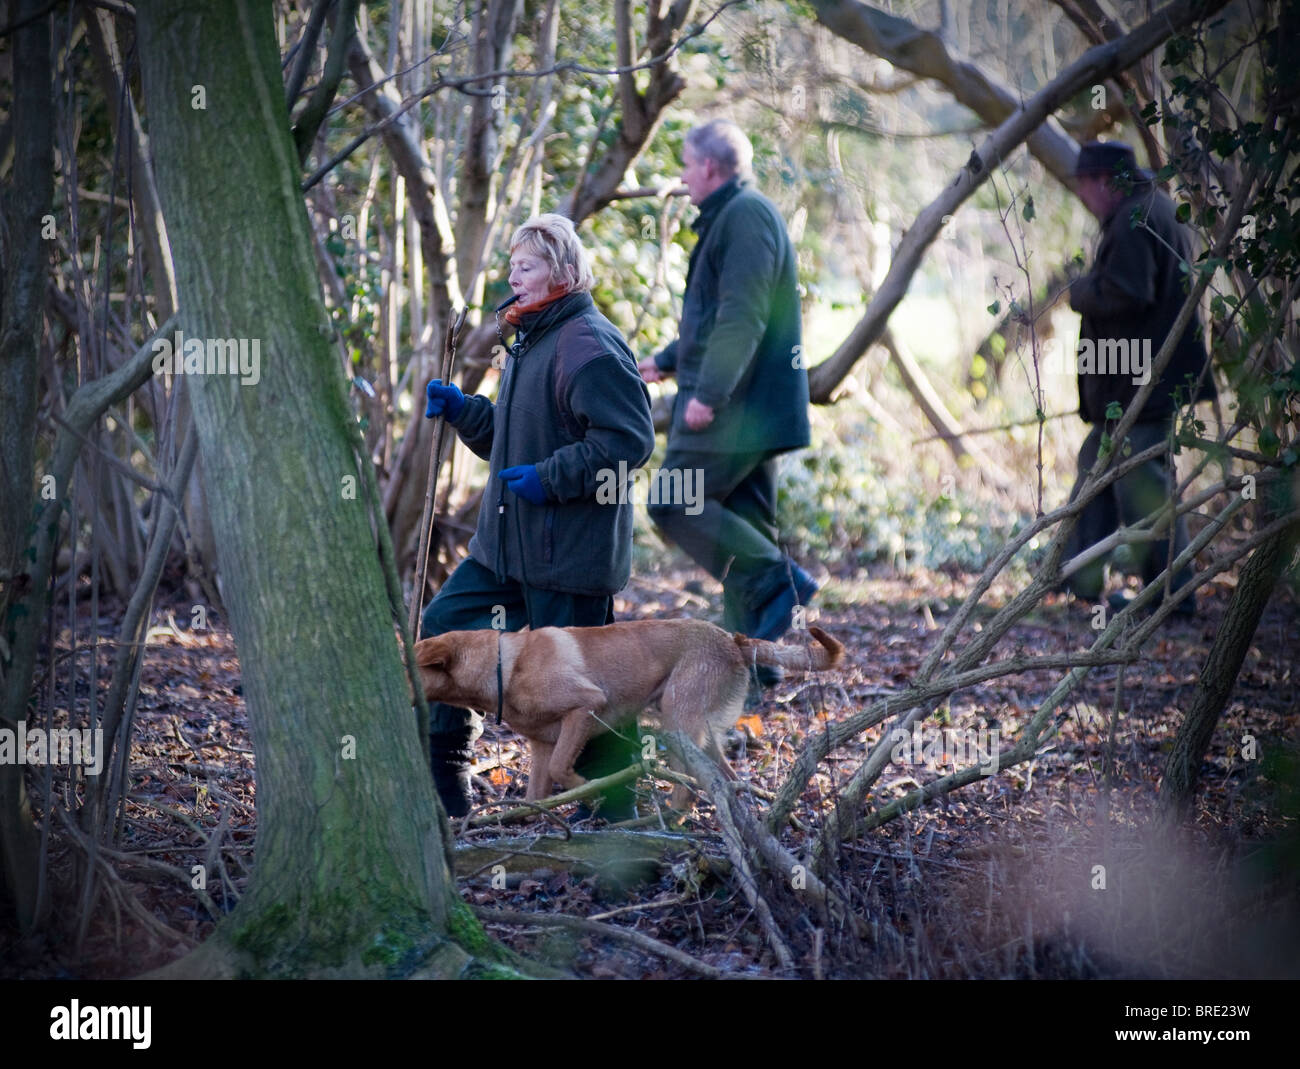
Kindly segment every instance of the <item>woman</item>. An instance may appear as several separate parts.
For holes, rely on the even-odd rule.
[[[422,613],[422,636],[502,625],[509,630],[550,626],[599,626],[613,621],[613,598],[631,575],[632,500],[602,504],[596,491],[623,462],[626,471],[644,465],[655,445],[649,398],[632,354],[618,331],[595,307],[589,292],[595,282],[573,223],[557,214],[542,214],[521,225],[511,240],[509,282],[515,296],[497,309],[498,331],[514,330],[494,402],[480,395],[465,396],[454,384],[428,383],[427,418],[443,414],[472,452],[489,461],[490,474],[469,554]],[[481,732],[481,718],[464,709],[437,703],[431,711],[431,765],[440,797],[452,817],[467,813],[472,740]],[[587,777],[622,766],[610,751],[630,750],[617,737],[605,735],[591,741],[575,769]],[[601,816],[623,820],[635,814],[631,786],[604,800]]]

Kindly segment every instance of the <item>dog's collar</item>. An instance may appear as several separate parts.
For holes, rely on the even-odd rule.
[[[496,675],[497,695],[496,722],[498,726],[502,723],[503,707],[503,665],[502,642],[504,631],[498,630]]]

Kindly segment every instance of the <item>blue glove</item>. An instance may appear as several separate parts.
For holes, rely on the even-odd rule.
[[[428,400],[425,416],[431,418],[441,415],[450,421],[456,421],[465,403],[465,396],[455,384],[442,385],[440,378],[429,381],[426,392]]]
[[[544,505],[547,501],[547,494],[541,482],[539,473],[535,465],[522,465],[504,469],[499,473],[499,477],[505,481],[508,488],[516,494],[535,505]]]

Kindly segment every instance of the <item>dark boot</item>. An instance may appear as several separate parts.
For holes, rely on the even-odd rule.
[[[605,732],[589,740],[574,765],[575,771],[586,779],[598,779],[612,774],[640,761],[641,747],[636,726],[633,722],[622,727],[619,734]],[[608,790],[580,805],[575,819],[584,820],[594,815],[611,823],[634,819],[637,815],[635,803],[635,779]]]
[[[481,732],[480,718],[474,717],[471,722],[446,730],[436,730],[430,733],[430,766],[435,787],[445,809],[450,817],[464,817],[470,809],[470,772],[473,762],[472,744]]]

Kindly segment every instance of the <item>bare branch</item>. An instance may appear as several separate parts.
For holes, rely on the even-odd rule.
[[[356,31],[355,21],[359,0],[341,0],[335,19],[325,65],[322,76],[294,124],[293,135],[300,163],[305,163],[322,122],[328,113],[343,74],[351,41]],[[322,0],[319,6],[325,6]]]

